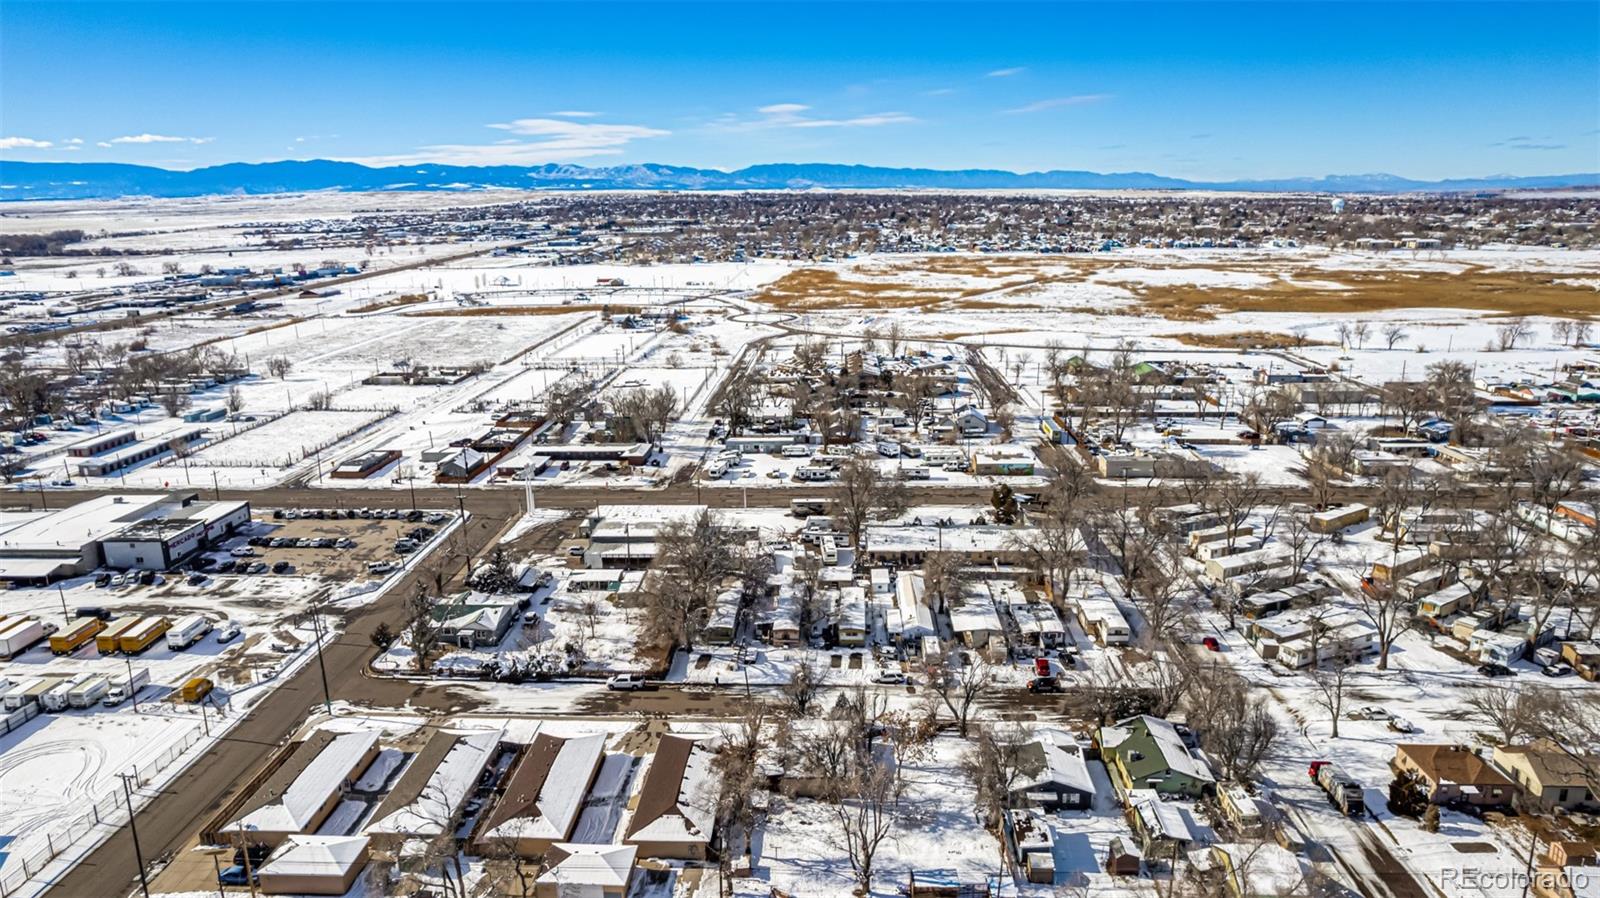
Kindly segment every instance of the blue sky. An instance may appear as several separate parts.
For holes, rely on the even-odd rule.
[[[0,153],[7,159],[136,162],[180,169],[231,161],[327,158],[386,163],[534,164],[553,161],[600,165],[653,162],[729,169],[762,162],[830,162],[958,168],[1140,170],[1191,178],[1275,177],[1384,171],[1419,178],[1600,171],[1600,3],[1021,3],[511,3],[101,3],[6,0],[0,7]]]

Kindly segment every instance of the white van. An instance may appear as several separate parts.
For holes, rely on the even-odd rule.
[[[890,440],[882,440],[877,443],[876,448],[879,455],[890,458],[897,458],[900,454],[901,448],[898,442]]]

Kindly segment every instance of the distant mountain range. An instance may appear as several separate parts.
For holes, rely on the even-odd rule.
[[[0,161],[0,200],[55,199],[105,199],[129,196],[184,197],[224,194],[270,194],[313,191],[432,191],[501,188],[560,190],[607,190],[954,189],[1224,190],[1228,191],[1370,193],[1486,191],[1600,186],[1600,173],[1521,177],[1505,175],[1428,182],[1386,174],[1332,175],[1322,177],[1209,182],[1182,179],[1141,172],[1107,173],[1059,170],[1024,173],[990,169],[943,170],[831,164],[766,164],[730,171],[650,164],[603,167],[556,164],[533,166],[458,166],[429,164],[377,167],[323,159],[252,164],[234,163],[183,171],[128,164]]]

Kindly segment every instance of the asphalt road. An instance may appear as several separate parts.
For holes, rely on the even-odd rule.
[[[136,816],[144,858],[149,862],[179,849],[194,834],[199,823],[223,805],[240,781],[260,766],[303,722],[310,710],[324,701],[319,666],[314,658],[252,708],[221,741],[174,780]],[[427,560],[371,604],[353,612],[339,638],[327,644],[323,654],[333,698],[385,707],[418,706],[445,710],[455,703],[454,691],[365,675],[367,664],[376,652],[369,638],[381,620],[398,630],[403,600],[423,582],[431,583]],[[137,877],[131,833],[125,826],[65,875],[48,894],[76,898],[100,898],[127,894]],[[494,501],[494,494],[468,494],[464,504],[471,515],[462,538],[473,557],[488,548],[511,519],[506,509],[520,510],[520,495],[515,502]],[[449,557],[452,575],[458,576],[466,569],[464,556]],[[455,508],[454,495],[448,502],[429,502],[430,507]],[[319,499],[331,498],[327,491],[301,491],[315,493]],[[440,546],[432,557],[447,558]],[[262,505],[275,504],[263,498]]]
[[[704,487],[692,483],[673,483],[660,488],[553,487],[535,491],[535,503],[537,507],[584,510],[603,504],[638,502],[654,504],[703,504],[713,507],[786,507],[793,498],[834,496],[835,490],[825,484],[806,488],[788,486]],[[195,485],[174,490],[192,490],[207,498],[250,500],[257,508],[354,508],[365,507],[410,508],[413,504],[412,491],[388,488],[313,488],[286,486],[254,490],[220,489]],[[507,518],[521,513],[525,499],[521,485],[471,487],[458,491],[452,488],[427,487],[414,490],[417,507],[454,509],[459,498],[482,513]],[[142,491],[130,488],[56,490],[14,489],[0,495],[0,508],[59,508],[106,493]],[[907,485],[911,505],[988,505],[993,492],[989,486],[948,487]],[[1150,486],[1140,481],[1100,487],[1099,502],[1120,503],[1125,489],[1140,497],[1166,497],[1175,502],[1173,487]],[[1310,489],[1296,486],[1277,486],[1266,489],[1264,502],[1310,501]],[[1377,487],[1343,487],[1336,492],[1340,503],[1372,503],[1378,499]],[[1488,489],[1467,487],[1455,496],[1462,505],[1478,506],[1492,500]]]
[[[338,638],[323,653],[333,699],[377,707],[411,706],[442,711],[469,711],[476,705],[470,694],[434,683],[425,685],[368,675],[367,666],[375,651],[369,637],[381,621],[400,629],[403,599],[423,583],[431,586],[431,570],[443,564],[452,580],[463,576],[471,559],[481,556],[523,511],[523,492],[515,488],[418,489],[414,501],[418,507],[454,510],[464,506],[471,516],[461,537],[466,553],[437,547],[426,561],[394,584],[373,603],[353,612]],[[324,697],[319,667],[314,658],[255,706],[221,741],[180,775],[137,815],[143,855],[152,862],[182,848],[203,821],[229,800],[236,785],[287,740]],[[659,490],[549,489],[536,495],[539,506],[579,510],[621,501],[763,507],[784,506],[795,496],[826,494],[827,490],[797,490],[790,488],[698,489],[692,484],[677,484]],[[594,714],[657,714],[665,716],[736,717],[746,701],[742,688],[713,691],[668,688],[624,695],[598,691],[578,704],[577,711]],[[90,898],[128,894],[137,877],[131,833],[124,827],[90,854],[52,888],[51,895]],[[410,490],[282,488],[248,491],[220,490],[220,498],[250,499],[259,508],[412,507]],[[988,488],[911,488],[913,503],[987,504]],[[1014,711],[1052,712],[1060,706],[1058,698],[1017,695],[996,699]],[[52,509],[95,495],[100,491],[51,491],[42,498]],[[570,522],[546,526],[551,540],[570,530]],[[1304,499],[1303,491],[1283,488],[1273,499]],[[1343,492],[1345,501],[1366,500],[1365,490]],[[22,505],[24,494],[16,493],[3,505]],[[1105,500],[1120,501],[1121,496],[1111,487]],[[37,507],[39,494],[27,493],[26,500]]]

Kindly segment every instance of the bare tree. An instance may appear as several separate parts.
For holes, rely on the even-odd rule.
[[[1046,487],[1028,518],[1029,528],[1018,532],[1011,538],[1013,548],[1024,554],[1043,577],[1051,597],[1058,602],[1062,601],[1068,587],[1071,571],[1078,567],[1087,549],[1083,528],[1086,510],[1079,501],[1080,493],[1073,491],[1071,478],[1062,477],[1054,480]]]
[[[1415,629],[1418,623],[1415,600],[1403,596],[1397,589],[1394,581],[1371,578],[1364,581],[1357,595],[1358,608],[1376,630],[1376,639],[1379,651],[1377,669],[1386,671],[1392,646],[1402,635]]]
[[[1561,712],[1552,690],[1545,687],[1514,686],[1486,686],[1472,691],[1466,699],[1466,705],[1472,716],[1491,726],[1499,744],[1518,744],[1534,736],[1540,729],[1544,718]]]
[[[244,409],[245,405],[245,399],[241,390],[236,385],[229,389],[226,400],[226,408],[229,413],[236,415]]]
[[[896,478],[884,475],[870,459],[853,456],[840,466],[837,486],[838,510],[852,546],[859,547],[862,531],[868,522],[897,516],[905,511],[908,501],[904,484]]]
[[[281,380],[286,378],[293,368],[293,364],[288,357],[280,355],[268,358],[265,363],[266,369],[270,375]]]
[[[1129,597],[1144,619],[1146,639],[1156,643],[1163,643],[1179,636],[1186,629],[1190,614],[1185,586],[1189,582],[1180,572],[1176,563],[1153,552],[1150,560],[1140,566],[1138,575],[1130,583]]]
[[[1381,332],[1387,349],[1392,350],[1401,342],[1405,341],[1409,337],[1409,333],[1401,322],[1392,322],[1384,325]]]
[[[1016,805],[1014,794],[1024,784],[1044,769],[1044,754],[1031,748],[1033,743],[1018,726],[987,723],[978,726],[972,741],[960,758],[960,767],[973,784],[978,808],[981,812],[984,824],[996,832],[1000,829],[1005,811]]]
[[[188,392],[177,387],[171,387],[161,393],[159,400],[163,408],[170,416],[175,417],[179,416],[192,405],[192,399]]]
[[[1532,336],[1532,326],[1526,321],[1522,319],[1511,319],[1500,325],[1496,329],[1493,348],[1502,351],[1507,351],[1515,348],[1520,343]]]
[[[971,653],[968,663],[962,664],[959,651],[946,654],[941,663],[931,669],[928,676],[928,695],[931,700],[935,698],[947,709],[956,722],[959,734],[964,738],[968,735],[973,711],[977,700],[997,684],[998,670],[977,652]]]
[[[1211,667],[1200,674],[1196,687],[1187,691],[1188,718],[1197,732],[1202,746],[1210,757],[1215,760],[1224,779],[1245,783],[1253,778],[1261,765],[1281,742],[1282,734],[1266,700],[1249,689],[1247,684],[1231,667]]]
[[[736,435],[749,425],[759,392],[759,387],[755,376],[749,369],[742,369],[728,372],[713,399],[711,406],[716,413],[726,421],[730,434]]]
[[[1311,671],[1311,678],[1316,688],[1315,700],[1329,715],[1332,727],[1331,738],[1339,738],[1339,727],[1346,691],[1358,660],[1354,653],[1341,647],[1337,647],[1323,658],[1316,658],[1321,652],[1319,646],[1313,645],[1313,663]]]
[[[610,409],[613,419],[613,426],[619,429],[620,437],[625,440],[641,440],[653,445],[659,442],[667,426],[678,409],[678,394],[669,383],[653,388],[642,387],[617,393],[610,398]]]
[[[868,757],[855,764],[840,784],[837,801],[831,805],[837,826],[837,831],[844,844],[858,888],[863,895],[871,894],[875,857],[879,848],[893,830],[901,797],[899,778],[892,766],[875,757]]]
[[[952,603],[960,599],[973,580],[958,553],[931,552],[926,555],[921,569],[925,600],[930,608],[938,612],[946,612]]]
[[[405,643],[413,653],[414,670],[419,673],[426,671],[428,657],[439,631],[439,623],[435,618],[434,611],[438,600],[431,595],[423,584],[419,583],[405,605],[407,622],[402,634]]]
[[[905,338],[902,322],[897,318],[891,322],[885,332],[884,339],[887,354],[892,357],[898,357]]]
[[[1351,335],[1355,338],[1358,350],[1364,348],[1365,341],[1369,336],[1371,332],[1371,325],[1369,321],[1361,320],[1355,323],[1351,329]]]
[[[656,532],[657,555],[650,573],[650,585],[645,591],[644,629],[646,637],[660,644],[692,650],[695,637],[724,580],[739,573],[739,560],[725,538],[719,533],[709,509],[703,509],[693,519],[669,523]]]
[[[789,679],[779,688],[791,712],[799,718],[807,715],[821,687],[820,673],[809,654],[794,666]]]

